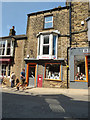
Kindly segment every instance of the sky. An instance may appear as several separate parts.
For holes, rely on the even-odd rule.
[[[9,30],[13,27],[11,26],[15,26],[16,35],[26,34],[27,22],[27,14],[35,12],[40,11],[51,9],[59,6],[63,6],[61,7],[65,6],[65,2],[2,2],[2,16],[1,14],[2,22],[2,32],[0,32],[0,37],[7,36],[9,35]]]

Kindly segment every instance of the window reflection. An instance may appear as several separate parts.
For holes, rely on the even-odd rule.
[[[60,64],[47,64],[46,67],[45,78],[52,79],[60,79]]]
[[[78,56],[78,55],[74,57],[74,79],[77,80],[86,80],[85,66],[85,57],[83,56]]]

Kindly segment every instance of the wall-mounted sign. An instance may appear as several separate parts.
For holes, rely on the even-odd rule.
[[[44,55],[40,56],[38,56],[37,59],[57,59],[56,56]]]

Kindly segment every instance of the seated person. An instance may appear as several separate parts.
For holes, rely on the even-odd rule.
[[[81,72],[80,79],[81,80],[83,80],[84,76],[83,72],[82,74]]]
[[[79,80],[80,78],[80,76],[78,72],[75,77],[75,80]]]

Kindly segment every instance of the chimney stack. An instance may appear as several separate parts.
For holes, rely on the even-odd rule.
[[[16,27],[12,26],[12,29],[10,29],[9,36],[13,35],[14,36],[16,32],[14,29]]]

